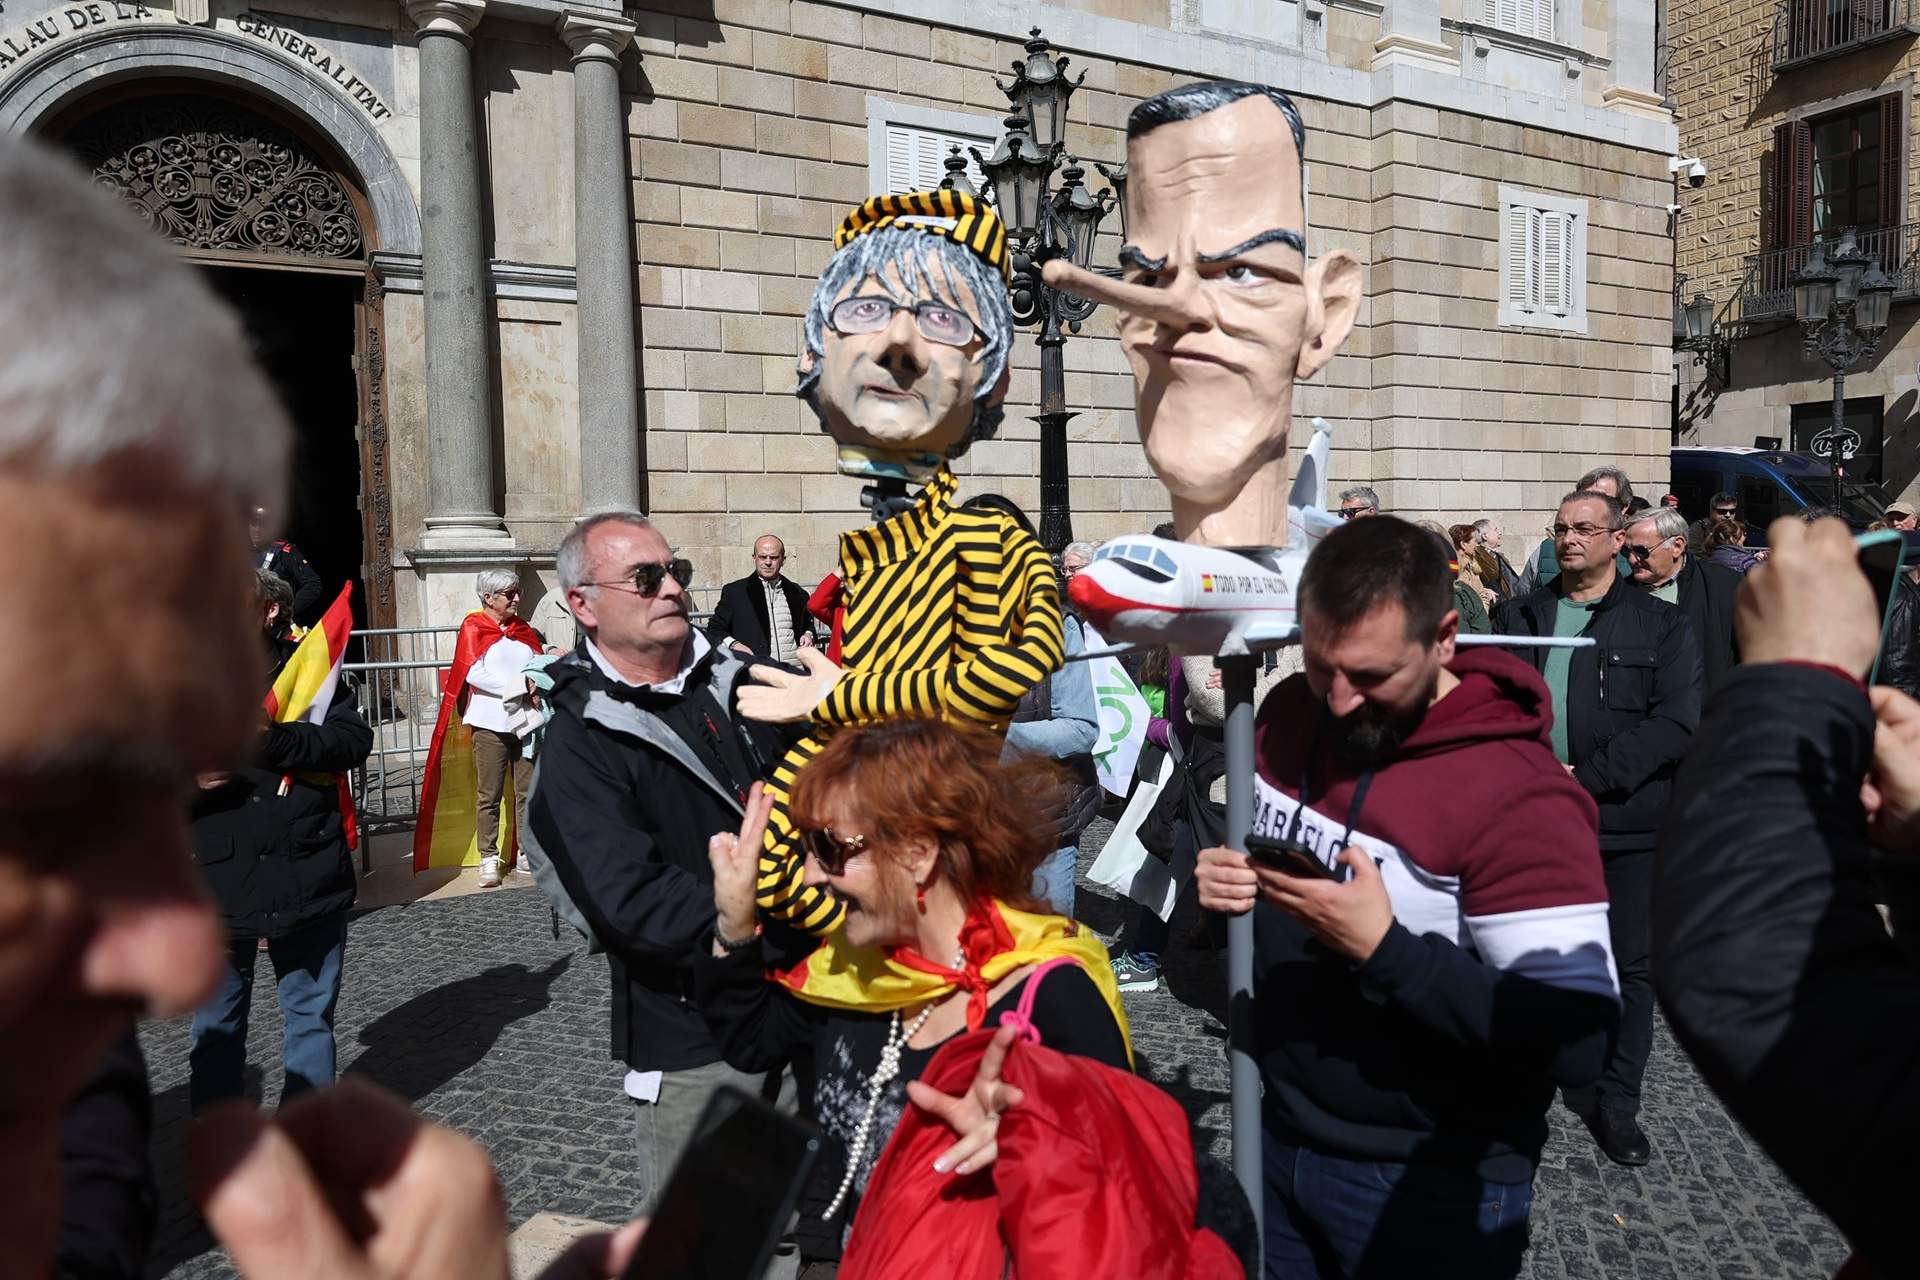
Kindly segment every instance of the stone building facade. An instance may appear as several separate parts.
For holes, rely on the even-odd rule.
[[[575,0],[82,0],[8,0],[0,17],[0,126],[63,144],[136,204],[243,309],[301,424],[300,468],[289,524],[332,577],[361,579],[371,623],[444,624],[466,610],[473,570],[506,562],[550,584],[552,548],[579,511],[633,502],[654,513],[710,585],[745,572],[756,533],[785,536],[794,577],[809,583],[831,566],[837,534],[859,519],[856,482],[833,474],[831,443],[792,394],[801,316],[838,216],[870,192],[928,182],[951,141],[991,148],[1008,105],[996,84],[1035,25],[1087,75],[1070,106],[1067,150],[1110,165],[1124,158],[1124,118],[1136,100],[1192,78],[1271,82],[1295,95],[1307,122],[1310,245],[1351,248],[1366,266],[1366,297],[1354,337],[1296,409],[1335,423],[1334,483],[1372,483],[1390,509],[1454,520],[1492,513],[1525,535],[1586,465],[1613,459],[1659,486],[1667,473],[1672,122],[1655,87],[1655,0],[1085,0],[1069,5],[921,0],[650,0],[643,6]],[[1136,443],[1129,374],[1100,311],[1065,346],[1074,532],[1102,538],[1164,519],[1165,500]],[[1038,358],[1030,334],[1017,343],[1007,425],[963,460],[963,493],[994,489],[1038,510]],[[1096,257],[1113,261],[1118,218],[1109,218]]]
[[[1833,380],[1827,366],[1802,354],[1802,330],[1793,317],[1792,280],[1816,240],[1832,240],[1847,229],[1896,282],[1891,323],[1878,353],[1849,371],[1845,383],[1846,421],[1865,442],[1847,474],[1912,498],[1920,471],[1920,336],[1914,332],[1920,277],[1915,274],[1917,195],[1910,177],[1917,123],[1913,87],[1920,60],[1918,13],[1903,1],[1832,7],[1811,0],[1674,0],[1669,20],[1672,92],[1684,156],[1701,160],[1707,175],[1703,187],[1677,186],[1675,266],[1685,299],[1707,296],[1732,347],[1724,363],[1676,353],[1675,443],[1751,446],[1764,441],[1804,450],[1831,419]]]

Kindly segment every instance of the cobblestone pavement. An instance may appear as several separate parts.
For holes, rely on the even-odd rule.
[[[620,1068],[608,1058],[607,969],[564,929],[556,942],[543,898],[525,889],[373,910],[351,924],[338,1028],[341,1067],[393,1088],[435,1119],[473,1136],[489,1149],[501,1174],[514,1226],[541,1209],[618,1221],[633,1213],[636,1189],[630,1173],[631,1119],[619,1094]],[[1835,1229],[1796,1193],[1728,1117],[1661,1028],[1647,1082],[1645,1125],[1654,1143],[1654,1162],[1640,1171],[1621,1169],[1601,1158],[1577,1121],[1558,1107],[1537,1184],[1527,1276],[1548,1280],[1830,1277],[1847,1252]],[[1223,963],[1205,943],[1195,910],[1182,904],[1161,991],[1126,997],[1141,1069],[1179,1098],[1195,1120],[1196,1144],[1227,1154],[1227,1076],[1223,1055]],[[185,1120],[187,1030],[184,1019],[143,1027],[156,1101],[155,1161],[162,1188],[162,1222],[153,1276],[213,1277],[233,1274],[186,1203],[178,1151]],[[270,1104],[279,1094],[279,1022],[268,964],[257,969],[249,1059],[267,1067],[258,1089]],[[1082,884],[1079,915],[1109,938],[1119,928],[1122,907]],[[1105,833],[1102,822],[1084,842],[1083,869]]]

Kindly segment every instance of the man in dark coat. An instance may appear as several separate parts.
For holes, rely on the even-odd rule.
[[[272,573],[286,582],[292,591],[292,603],[285,620],[290,624],[310,625],[319,618],[323,600],[323,582],[295,544],[285,540],[268,538],[270,515],[265,507],[253,507],[249,514],[248,526],[255,567]]]
[[[1517,653],[1542,671],[1553,699],[1552,745],[1561,762],[1599,805],[1599,841],[1610,906],[1609,928],[1621,996],[1621,1022],[1596,1088],[1562,1091],[1567,1103],[1587,1124],[1604,1153],[1620,1164],[1639,1165],[1650,1160],[1650,1145],[1637,1123],[1641,1085],[1652,1042],[1653,996],[1650,977],[1650,913],[1655,842],[1680,761],[1690,745],[1700,715],[1702,672],[1693,628],[1682,610],[1622,581],[1615,566],[1625,540],[1620,503],[1608,494],[1584,490],[1566,495],[1554,520],[1554,537],[1561,573],[1552,584],[1499,607],[1495,632],[1535,636],[1592,638],[1594,646],[1526,648]]]
[[[724,1084],[760,1092],[764,1079],[731,1068],[693,1001],[693,960],[714,946],[715,913],[708,841],[715,833],[737,829],[751,786],[765,779],[787,747],[777,730],[737,717],[733,697],[747,667],[736,651],[709,646],[687,623],[686,562],[674,559],[666,538],[639,513],[609,512],[584,520],[564,539],[556,558],[561,586],[585,636],[581,646],[549,667],[552,710],[529,803],[527,841],[550,868],[610,961],[612,1055],[627,1067],[625,1090],[634,1101],[639,1205],[654,1199],[714,1092]]]
[[[786,557],[781,539],[768,533],[754,543],[755,572],[724,587],[708,626],[707,636],[712,646],[783,661],[791,661],[798,649],[813,644],[808,590],[784,578],[782,571]]]
[[[1805,526],[1789,517],[1768,529],[1771,558],[1747,577],[1739,623],[1744,664],[1712,695],[1696,742],[1678,776],[1660,840],[1653,931],[1659,1001],[1674,1034],[1733,1116],[1858,1251],[1847,1276],[1920,1275],[1920,1236],[1911,1229],[1911,1179],[1901,1175],[1920,1139],[1920,1085],[1911,1066],[1920,1047],[1920,971],[1913,948],[1919,884],[1912,872],[1920,844],[1920,706],[1889,689],[1865,687],[1880,621],[1846,526],[1836,519]]]
[[[334,1014],[340,988],[347,912],[355,897],[355,873],[346,838],[336,775],[360,766],[371,752],[373,734],[354,706],[353,692],[343,682],[336,687],[322,722],[266,723],[253,764],[224,774],[202,775],[192,810],[192,836],[196,858],[225,919],[229,942],[225,972],[211,1000],[196,1012],[192,1021],[189,1094],[192,1108],[242,1094],[253,971],[262,938],[273,966],[285,1025],[283,1104],[303,1092],[329,1084],[335,1077]],[[274,575],[259,571],[263,634],[275,674],[291,653],[280,618],[290,591]]]
[[[1705,685],[1702,693],[1710,692],[1739,661],[1733,632],[1735,603],[1742,576],[1728,567],[1703,561],[1695,552],[1686,522],[1676,509],[1661,507],[1633,519],[1626,531],[1625,552],[1631,564],[1633,584],[1662,600],[1676,605],[1689,617],[1701,655]]]

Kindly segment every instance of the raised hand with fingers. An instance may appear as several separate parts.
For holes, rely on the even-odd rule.
[[[750,790],[738,833],[719,832],[710,837],[708,853],[713,874],[717,935],[737,943],[753,937],[756,921],[755,895],[757,870],[773,799],[762,783],[755,783]],[[716,954],[725,954],[725,948],[716,940]]]
[[[998,1156],[997,1137],[1000,1114],[1024,1100],[1022,1090],[1000,1079],[1005,1061],[1018,1032],[1015,1026],[1005,1025],[998,1030],[984,1051],[974,1079],[965,1094],[947,1095],[919,1080],[907,1083],[909,1099],[922,1110],[943,1120],[960,1138],[936,1159],[934,1166],[937,1172],[967,1175],[988,1168]]]

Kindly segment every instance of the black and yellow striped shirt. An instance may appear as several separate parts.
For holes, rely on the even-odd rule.
[[[775,799],[758,881],[760,907],[775,917],[820,933],[838,925],[842,908],[825,890],[805,888],[785,804],[798,768],[819,751],[822,736],[837,727],[901,715],[927,715],[1003,731],[1023,694],[1062,665],[1064,654],[1059,584],[1049,558],[1036,540],[1004,513],[954,507],[955,477],[943,466],[908,512],[843,534],[839,545],[843,600],[842,676],[814,713],[815,732],[792,749],[773,776]]]

